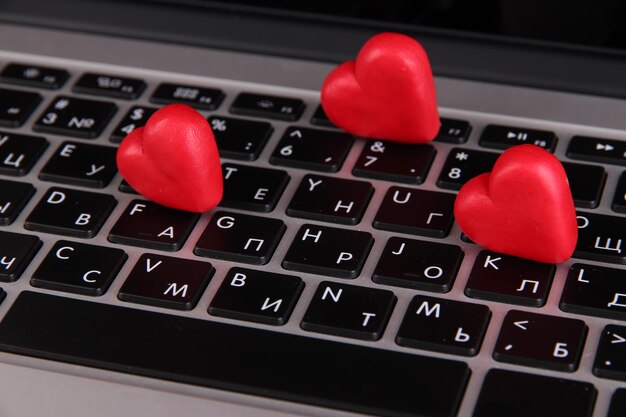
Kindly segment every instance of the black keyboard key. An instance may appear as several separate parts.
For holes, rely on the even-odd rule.
[[[487,306],[437,298],[417,295],[412,300],[404,317],[395,342],[403,346],[468,356],[474,356],[478,354],[492,314]]]
[[[607,325],[604,329],[601,335],[593,367],[593,373],[599,377],[626,381],[626,326]]]
[[[626,240],[626,218],[622,217],[610,216],[578,212],[578,242],[573,256],[579,258],[619,264],[626,264],[626,254],[622,247],[622,243]]]
[[[626,388],[620,388],[615,391],[612,397],[609,412],[607,417],[622,417],[626,415]]]
[[[118,298],[125,301],[180,310],[190,310],[194,308],[214,273],[214,268],[210,263],[201,261],[177,258],[153,254],[143,254],[139,259],[119,291]]]
[[[124,193],[139,195],[138,194],[130,185],[126,180],[122,180],[119,185],[118,188],[118,190]]]
[[[15,281],[19,278],[31,261],[41,246],[43,244],[38,237],[29,235],[0,231],[0,281],[11,282]]]
[[[0,350],[117,371],[286,400],[362,413],[397,417],[411,415],[427,417],[455,417],[471,372],[465,363],[281,333],[142,310],[34,293],[26,291],[19,295],[0,324]],[[76,317],[98,317],[98,320],[76,320]],[[341,372],[337,372],[336,364],[341,364]],[[554,396],[550,390],[545,393]]]
[[[609,164],[626,165],[626,142],[622,141],[598,138],[579,136],[574,136],[570,142],[566,154],[569,158]]]
[[[111,75],[91,73],[84,73],[74,85],[73,90],[76,93],[89,94],[130,100],[138,98],[145,89],[147,84],[142,80],[134,78],[122,77]]]
[[[114,143],[119,143],[129,134],[137,128],[144,126],[149,118],[157,111],[157,108],[138,106],[133,106],[128,111],[122,120],[114,130],[109,140]]]
[[[623,270],[592,265],[580,264],[573,264],[568,273],[559,306],[563,311],[620,320],[626,320],[626,283]]]
[[[48,146],[48,141],[41,137],[21,135],[0,131],[0,174],[15,176],[23,176],[28,173]]]
[[[592,384],[578,381],[516,372],[498,369],[491,369],[486,376],[472,417],[592,417],[597,392]]]
[[[55,243],[33,275],[30,282],[32,286],[93,296],[100,296],[105,293],[127,259],[126,253],[119,249],[98,246],[61,240]]]
[[[457,144],[461,144],[467,142],[468,139],[471,132],[471,126],[467,121],[454,119],[440,118],[441,125],[438,133],[434,140],[438,142]]]
[[[321,130],[293,127],[289,127],[283,135],[278,145],[270,157],[270,163],[280,165],[311,170],[329,172],[337,172],[341,167],[354,141],[352,136],[342,132]]]
[[[375,190],[369,182],[349,180],[316,175],[305,175],[301,182],[286,210],[287,215],[302,218],[344,224],[355,225],[359,223]]]
[[[575,205],[582,208],[596,208],[599,204],[607,175],[604,169],[599,166],[585,165],[565,162],[563,164],[570,186]]]
[[[459,190],[467,181],[481,174],[491,171],[495,162],[500,155],[495,153],[472,150],[460,148],[453,148],[450,152],[443,168],[437,181],[437,187],[455,190]]]
[[[298,120],[304,110],[305,106],[304,102],[299,99],[248,93],[240,93],[235,99],[230,108],[230,112],[234,114],[266,118],[289,121],[294,121]]]
[[[106,126],[117,110],[117,106],[113,103],[109,102],[81,99],[65,96],[57,96],[40,116],[33,128],[36,131],[82,138],[96,138]]]
[[[378,141],[367,143],[353,169],[352,174],[357,176],[411,184],[420,184],[424,182],[436,153],[433,145],[417,144],[406,144]]]
[[[373,274],[372,279],[375,283],[445,293],[451,289],[464,255],[459,246],[394,237],[388,240]]]
[[[45,67],[33,65],[13,64],[8,64],[0,74],[0,81],[8,83],[33,87],[51,89],[57,89],[62,87],[69,77],[70,74],[65,70],[56,68]]]
[[[536,314],[523,311],[511,310],[507,314],[503,322],[493,355],[496,360],[515,364],[569,372],[573,372],[577,369],[587,334],[587,327],[583,321],[566,318]]]
[[[188,237],[199,218],[201,214],[167,208],[150,201],[136,199],[131,202],[110,231],[108,238],[111,242],[168,251],[176,251],[180,249]]]
[[[465,290],[465,294],[469,297],[501,302],[528,306],[539,307],[545,305],[556,269],[555,265],[536,262],[507,255],[504,255],[489,251],[481,251],[477,257],[469,276]]]
[[[289,181],[289,177],[286,171],[235,164],[226,163],[222,165],[222,170],[224,181],[224,192],[223,197],[220,203],[221,207],[237,208],[259,212],[270,212],[274,209]]]
[[[354,278],[359,275],[374,241],[370,233],[359,231],[304,224],[300,228],[293,241],[282,263],[283,268],[291,270],[341,278]]]
[[[13,128],[21,126],[35,109],[42,99],[41,95],[29,92],[5,89],[0,88],[0,126],[10,127]]]
[[[221,90],[217,89],[167,83],[161,83],[154,92],[150,100],[152,103],[162,104],[183,103],[202,110],[213,110],[219,107],[224,98],[224,94]]]
[[[273,131],[272,125],[266,122],[254,121],[229,117],[213,116],[208,119],[212,128],[220,156],[233,159],[252,161],[257,159],[265,146]]]
[[[299,277],[240,268],[232,268],[225,277],[210,305],[208,311],[212,315],[273,325],[283,325],[287,322],[304,287],[304,283]]]
[[[0,225],[9,225],[13,223],[35,192],[35,188],[30,184],[11,181],[0,180]]]
[[[373,226],[378,229],[418,235],[443,238],[448,235],[453,223],[453,210],[455,195],[451,194],[405,188],[395,186],[389,188],[377,213],[373,222]]]
[[[112,147],[74,142],[63,142],[54,154],[40,171],[39,178],[43,180],[96,188],[103,188],[108,185],[117,172],[116,157],[117,149]]]
[[[196,255],[219,259],[236,261],[254,264],[264,264],[268,263],[286,229],[285,225],[281,220],[241,214],[232,212],[218,211],[213,216],[196,244],[194,251]]]
[[[377,340],[381,338],[396,302],[396,297],[391,291],[361,287],[324,281],[319,284],[300,325],[304,330],[365,340]]]
[[[95,236],[117,203],[113,196],[103,194],[53,187],[47,191],[25,221],[24,227],[29,230],[79,237],[90,238]]]
[[[524,144],[532,144],[540,147],[548,151],[553,152],[556,146],[558,140],[554,132],[542,130],[496,125],[487,125],[483,131],[479,143],[481,146],[503,150],[513,146]]]
[[[626,213],[626,170],[621,175],[617,186],[615,192],[612,204],[612,210],[616,212],[622,213]]]
[[[324,110],[321,105],[318,105],[310,121],[311,123],[312,124],[325,127],[336,127],[328,118]]]

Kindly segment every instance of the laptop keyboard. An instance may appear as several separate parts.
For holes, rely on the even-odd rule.
[[[6,61],[0,77],[0,275],[5,316],[0,323],[0,351],[349,411],[384,416],[458,416],[470,384],[479,388],[469,415],[476,417],[502,416],[519,406],[527,415],[592,416],[597,400],[612,397],[611,416],[626,414],[624,389],[616,390],[626,379],[626,309],[625,251],[626,211],[626,146],[623,141],[561,134],[558,126],[538,129],[489,121],[443,117],[440,135],[432,144],[412,145],[357,139],[332,127],[319,105],[306,97],[273,95],[251,90],[223,91],[219,86],[180,84],[171,80],[141,79],[132,74],[102,74],[71,68],[52,68]],[[564,163],[577,208],[580,234],[574,258],[561,266],[542,264],[482,250],[461,234],[453,219],[454,192],[472,177],[490,171],[501,150],[520,143],[533,143],[557,154]],[[214,132],[222,160],[224,199],[216,209],[201,215],[164,208],[140,197],[116,172],[115,149],[126,134],[143,125],[160,104],[188,103],[205,115]]]

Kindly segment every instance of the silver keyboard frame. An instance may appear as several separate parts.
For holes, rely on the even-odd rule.
[[[455,224],[448,238],[441,239],[401,235],[427,241],[453,243],[462,247],[465,257],[450,293],[440,294],[375,284],[370,277],[385,243],[394,233],[373,229],[370,225],[390,182],[370,180],[376,190],[363,219],[358,226],[342,226],[284,216],[285,208],[306,171],[281,167],[289,172],[291,179],[277,207],[272,213],[258,215],[280,217],[286,222],[287,230],[271,261],[263,270],[286,273],[280,263],[300,224],[307,222],[367,231],[373,234],[375,243],[360,276],[351,280],[299,273],[306,285],[300,300],[286,325],[276,327],[210,316],[207,312],[208,305],[228,270],[237,263],[204,258],[216,266],[216,273],[193,311],[183,312],[122,302],[117,299],[118,290],[141,254],[152,251],[109,243],[106,239],[108,232],[131,200],[138,197],[117,191],[120,180],[119,173],[107,188],[99,190],[67,186],[115,195],[119,203],[94,239],[76,239],[40,233],[43,246],[18,282],[0,284],[8,295],[0,307],[0,320],[21,290],[30,289],[29,277],[57,239],[67,239],[100,245],[122,247],[130,256],[108,291],[100,298],[63,293],[67,297],[222,322],[415,354],[465,361],[473,371],[458,417],[471,417],[485,371],[492,367],[591,382],[599,391],[594,416],[605,417],[612,392],[626,383],[595,377],[591,370],[600,333],[606,324],[625,324],[618,321],[565,313],[557,308],[562,288],[571,260],[558,267],[546,306],[539,308],[516,306],[468,298],[462,292],[479,247],[460,241],[460,229]],[[308,105],[297,123],[270,121],[275,130],[257,161],[236,163],[273,167],[267,160],[288,125],[307,126],[319,100],[319,89],[325,76],[332,68],[330,64],[101,36],[0,24],[0,67],[9,62],[21,62],[69,69],[71,77],[61,90],[40,92],[45,98],[22,128],[5,130],[46,137],[51,144],[29,174],[14,180],[32,183],[38,190],[15,223],[1,230],[22,232],[25,218],[52,183],[40,181],[37,174],[62,141],[75,139],[54,135],[33,133],[29,126],[56,94],[72,94],[71,88],[82,72],[91,71],[145,79],[149,86],[138,100],[130,101],[101,98],[116,103],[120,108],[101,136],[85,142],[114,146],[108,138],[131,105],[147,105],[155,86],[161,81],[219,88],[225,91],[226,98],[217,111],[200,113],[225,115],[237,93],[242,91],[299,97]],[[189,416],[354,416],[358,414],[217,390],[4,353],[0,353],[0,408],[2,415],[93,416],[129,415],[138,416],[168,416],[174,414]],[[622,100],[438,77],[436,82],[441,116],[468,120],[472,126],[471,139],[464,145],[436,144],[437,154],[425,183],[415,188],[443,192],[435,183],[450,149],[455,146],[486,150],[478,146],[478,138],[485,124],[492,123],[555,131],[559,139],[555,154],[564,161],[566,145],[574,134],[626,140],[626,101]],[[590,329],[578,371],[572,373],[552,371],[496,362],[491,356],[504,315],[511,309],[583,319]],[[488,305],[493,315],[479,355],[469,358],[399,347],[394,339],[410,299],[418,293]],[[303,331],[298,326],[318,283],[324,279],[345,283],[392,290],[399,299],[381,341],[361,341]],[[618,216],[609,208],[622,167],[605,165],[608,177],[599,207],[588,212]],[[192,250],[211,214],[204,214],[181,250],[171,255],[197,259]],[[350,172],[366,142],[358,139],[336,177],[353,178]],[[13,89],[35,90],[31,88],[6,86]],[[43,289],[34,289],[39,292],[56,293]],[[584,263],[607,265],[590,260]]]

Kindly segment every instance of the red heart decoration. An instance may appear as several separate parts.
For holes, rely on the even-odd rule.
[[[466,235],[477,244],[490,250],[531,260],[548,263],[558,263],[566,261],[572,254],[576,246],[578,231],[575,207],[566,174],[562,165],[555,156],[539,147],[532,145],[519,145],[511,148],[503,153],[497,160],[491,173],[482,174],[472,179],[461,188],[455,202],[454,212],[457,223]]]
[[[123,139],[117,153],[117,164],[120,173],[135,190],[147,198],[164,206],[194,212],[204,212],[216,206],[222,198],[223,190],[223,182],[219,155],[211,127],[203,116],[191,107],[181,104],[172,104],[159,109],[148,120],[145,126],[136,129]]]
[[[368,138],[383,139],[407,143],[423,143],[433,140],[440,129],[440,123],[436,101],[436,94],[433,76],[427,54],[418,42],[407,36],[394,33],[381,33],[371,38],[361,49],[356,60],[343,63],[332,71],[325,80],[321,92],[321,104],[328,118],[337,126],[352,134]]]

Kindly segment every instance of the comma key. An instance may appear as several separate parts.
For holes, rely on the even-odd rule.
[[[578,258],[620,264],[626,264],[626,218],[620,217],[578,212],[577,215],[579,235],[577,245],[573,257]]]

